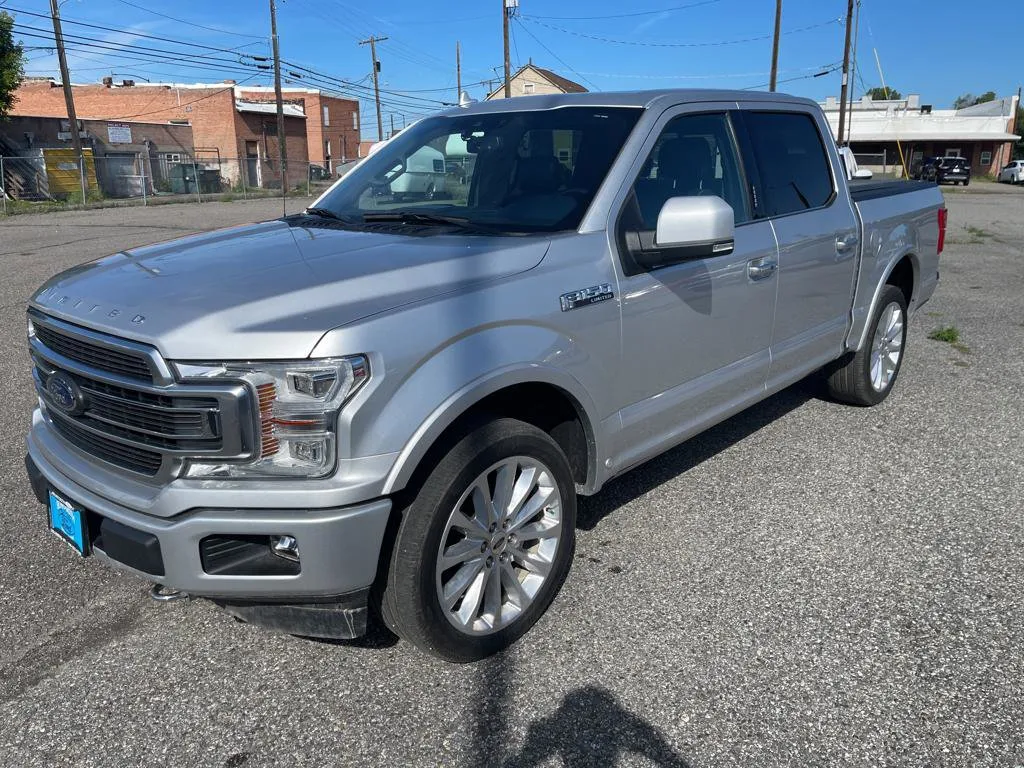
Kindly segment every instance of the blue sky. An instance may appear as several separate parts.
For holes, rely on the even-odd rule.
[[[513,65],[533,60],[597,91],[665,87],[758,87],[768,83],[774,0],[637,0],[627,3],[604,0],[521,0],[520,17],[513,24]],[[455,99],[455,44],[462,41],[463,81],[477,99],[486,92],[481,80],[495,80],[502,62],[500,4],[495,0],[460,4],[411,0],[356,2],[352,0],[278,0],[282,57],[292,64],[284,69],[315,79],[297,66],[355,83],[354,89],[361,97],[369,94],[370,52],[357,41],[372,34],[390,38],[379,44],[386,124],[393,113],[396,124]],[[66,35],[80,35],[81,46],[69,59],[75,82],[91,82],[109,74],[157,81],[218,82],[227,76],[259,85],[273,82],[246,54],[266,55],[269,15],[265,0],[63,0]],[[963,4],[950,0],[862,0],[856,91],[881,84],[872,49],[878,49],[888,84],[905,93],[920,93],[924,102],[946,107],[962,92],[1013,94],[1024,78],[1019,45],[997,45],[1001,29],[1017,15],[1019,0],[974,0],[969,23],[964,22]],[[819,99],[840,93],[840,73],[814,78],[813,74],[837,68],[841,59],[846,0],[784,0],[779,89]],[[29,74],[56,74],[56,59],[44,38],[25,36]],[[22,25],[46,29],[50,20],[18,12],[49,13],[47,0],[0,0]],[[213,49],[237,49],[235,53],[183,48],[151,38],[192,41]],[[206,59],[143,52],[128,45],[210,56]],[[364,127],[371,128],[373,102],[364,100]],[[73,20],[111,29],[74,25]],[[929,27],[943,31],[926,35]]]

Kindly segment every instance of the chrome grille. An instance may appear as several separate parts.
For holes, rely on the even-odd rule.
[[[49,349],[69,359],[103,371],[140,380],[153,381],[153,373],[146,359],[140,356],[107,348],[59,331],[46,325],[36,324],[34,328],[36,337]]]
[[[178,473],[187,459],[245,460],[253,456],[255,441],[255,411],[248,388],[241,382],[186,384],[175,382],[168,366],[153,348],[80,328],[30,310],[32,325],[29,344],[35,365],[34,380],[49,423],[58,435],[89,456],[137,473],[167,481]],[[60,372],[64,385],[77,391],[74,407],[57,402],[47,387],[50,377]],[[128,360],[145,367],[147,381],[141,381],[141,368],[126,368]],[[121,364],[122,371],[111,370]]]

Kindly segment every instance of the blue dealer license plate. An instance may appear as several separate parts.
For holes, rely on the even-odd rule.
[[[85,513],[50,490],[49,495],[49,508],[50,528],[70,545],[78,554],[83,556],[87,554],[87,542],[85,532]]]

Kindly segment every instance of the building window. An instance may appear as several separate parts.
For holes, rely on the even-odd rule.
[[[987,166],[991,165],[992,161],[992,151],[983,151],[981,154],[981,166]]]
[[[528,83],[524,83],[523,88],[525,94],[531,94],[535,93],[535,84],[531,82],[526,82]]]
[[[359,129],[359,116],[358,112],[353,112],[352,115],[353,130],[358,131]]]
[[[330,124],[329,112],[329,108],[326,104],[323,107],[323,126],[329,126]]]
[[[165,162],[169,164],[181,164],[181,155],[178,153],[166,153],[164,156]]]
[[[950,158],[957,157],[961,157],[961,149],[957,148],[948,148],[945,152],[945,157]]]

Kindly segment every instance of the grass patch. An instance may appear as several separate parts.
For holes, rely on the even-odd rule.
[[[953,326],[948,326],[933,331],[929,334],[928,338],[932,340],[939,341],[951,344],[957,344],[960,340],[960,334],[958,329]]]
[[[975,239],[991,238],[993,234],[984,229],[970,225],[965,225],[964,230]]]
[[[953,363],[955,366],[963,368],[969,368],[970,364],[964,361],[956,360]]]
[[[961,341],[959,329],[954,326],[947,326],[935,330],[928,334],[928,338],[932,340],[948,343],[955,350],[963,354],[970,354],[971,351],[969,347]]]

